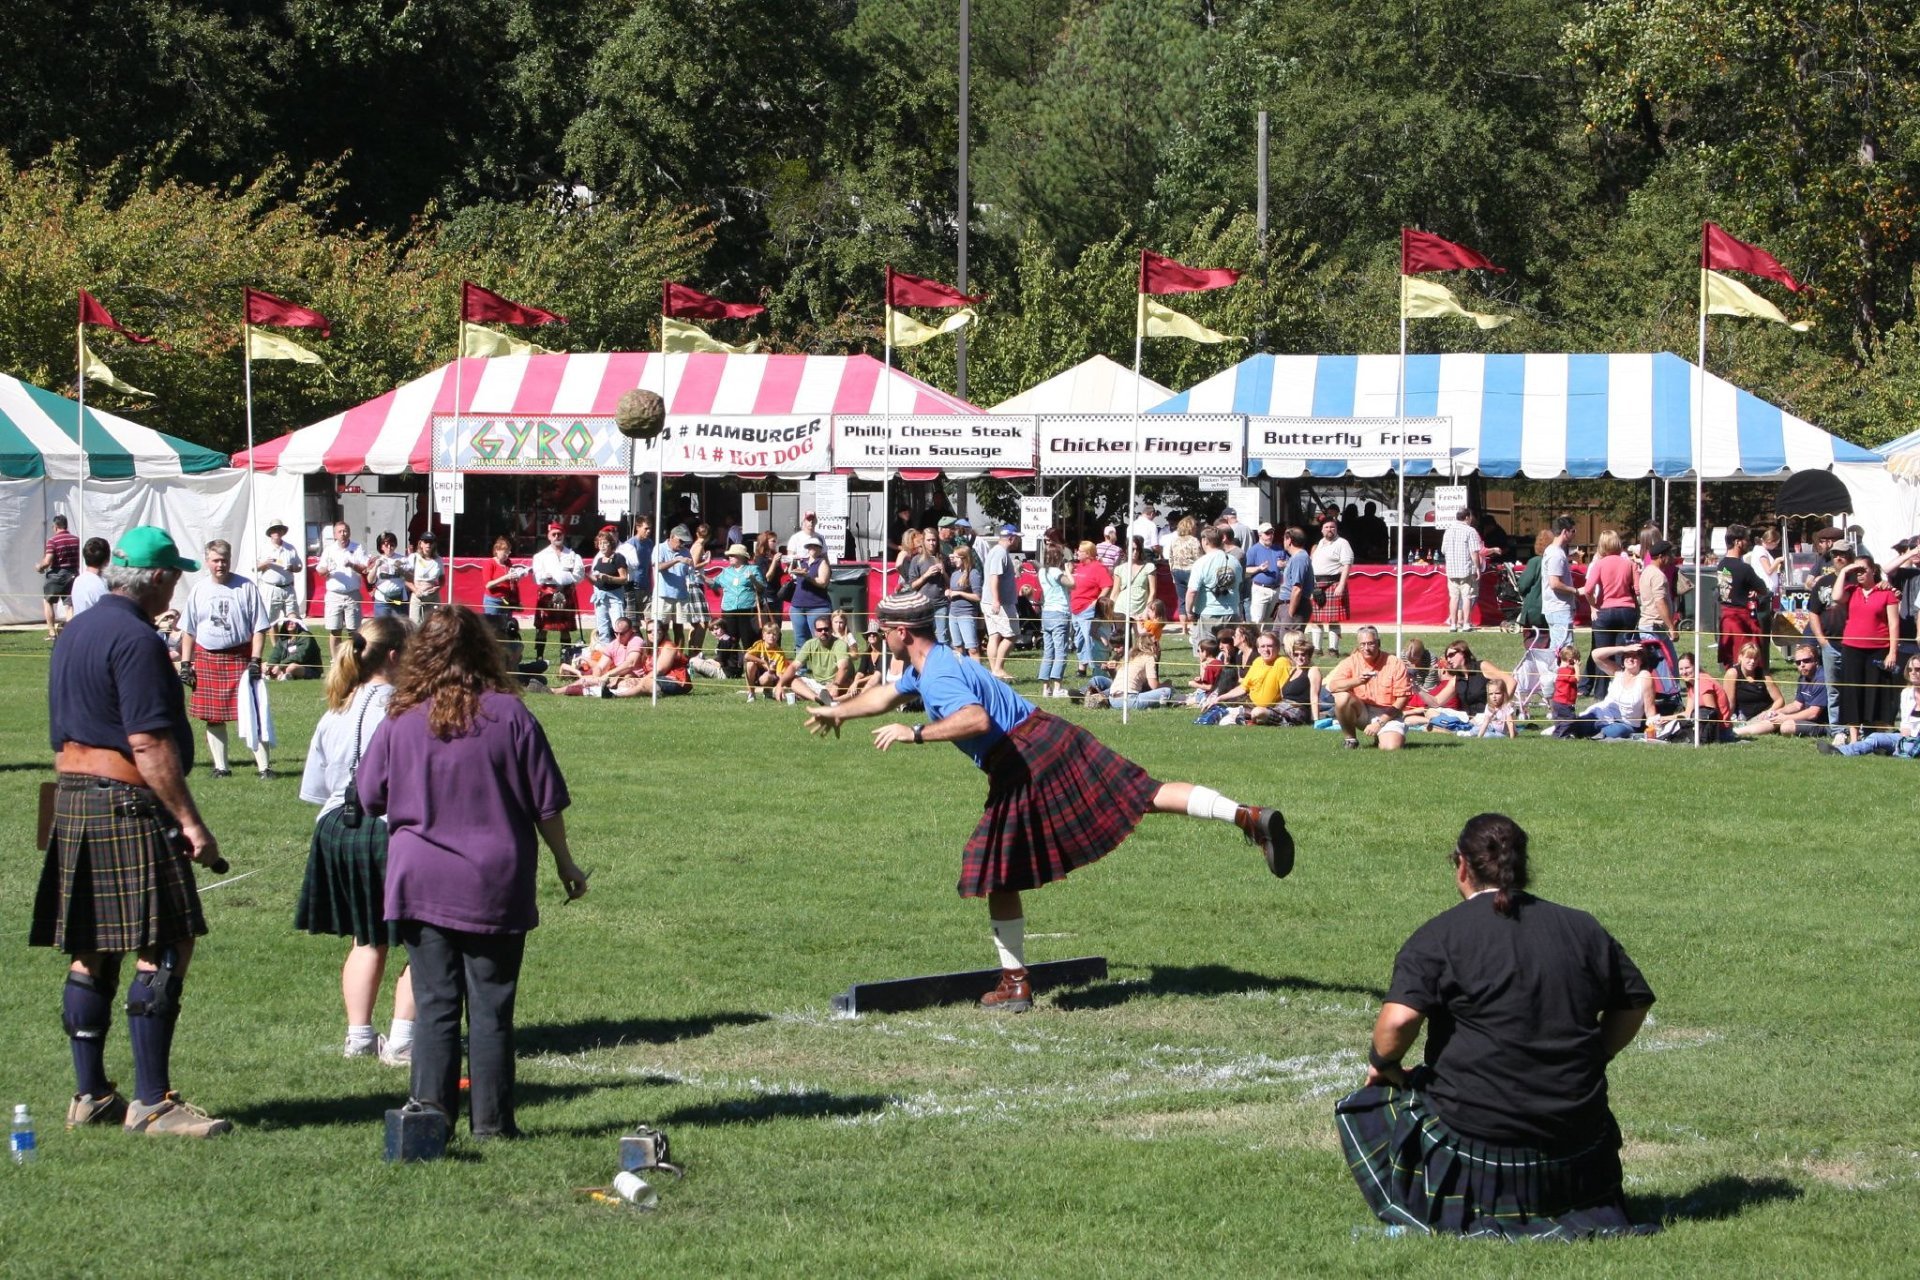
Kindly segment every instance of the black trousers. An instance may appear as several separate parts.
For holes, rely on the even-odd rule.
[[[468,1027],[469,1127],[475,1137],[517,1135],[512,1094],[515,1076],[514,1009],[526,935],[471,933],[403,920],[399,931],[408,951],[417,1010],[412,1065],[412,1098],[439,1107],[453,1120],[459,1111],[460,1035],[463,1006]]]

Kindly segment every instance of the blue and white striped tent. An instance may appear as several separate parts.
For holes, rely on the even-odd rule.
[[[1459,471],[1499,477],[1691,477],[1694,470],[1691,411],[1696,366],[1670,353],[1648,354],[1453,354],[1408,356],[1404,417],[1441,419]],[[1258,354],[1152,408],[1150,413],[1219,413],[1323,419],[1394,418],[1400,360],[1395,354],[1298,356]],[[1709,373],[1705,378],[1700,473],[1707,478],[1767,478],[1849,462],[1880,463],[1880,456],[1848,443]],[[1375,457],[1309,461],[1290,471],[1324,478],[1388,473],[1394,461]],[[1408,475],[1445,472],[1446,464],[1409,460]],[[1262,464],[1250,459],[1249,471],[1258,475]]]

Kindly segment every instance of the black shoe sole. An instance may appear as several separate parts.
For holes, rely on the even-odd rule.
[[[1285,878],[1293,870],[1295,859],[1295,846],[1280,810],[1269,810],[1266,816],[1266,832],[1268,844],[1266,851],[1266,860],[1270,870],[1277,878]]]

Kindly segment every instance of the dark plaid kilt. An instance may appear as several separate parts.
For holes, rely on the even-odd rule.
[[[1336,1125],[1349,1168],[1370,1208],[1382,1222],[1418,1231],[1475,1237],[1565,1239],[1654,1234],[1659,1224],[1635,1224],[1628,1216],[1622,1190],[1621,1137],[1610,1115],[1605,1131],[1581,1150],[1559,1153],[1487,1143],[1453,1131],[1429,1109],[1417,1087],[1368,1086],[1339,1101],[1335,1110]]]
[[[1123,842],[1150,808],[1159,784],[1136,764],[1112,751],[1079,726],[1037,709],[987,755],[989,789],[983,815],[964,852],[958,890],[962,897],[982,897],[993,890],[1034,890],[1104,856]]]
[[[359,827],[349,827],[343,820],[344,809],[338,807],[325,813],[316,824],[294,921],[296,928],[315,935],[351,936],[358,945],[395,946],[399,941],[397,923],[385,920],[384,887],[388,847],[388,824],[370,814],[363,814]]]
[[[534,621],[535,630],[569,632],[579,629],[579,615],[574,586],[559,587],[541,586],[538,591]]]
[[[1314,623],[1336,623],[1348,620],[1350,616],[1348,598],[1345,592],[1336,595],[1331,589],[1338,580],[1338,575],[1316,576],[1310,620]]]
[[[223,650],[194,649],[193,664],[196,681],[189,704],[189,716],[207,723],[229,723],[237,720],[238,706],[237,689],[250,661],[251,645],[247,643]]]
[[[1720,609],[1719,634],[1717,657],[1722,668],[1735,666],[1740,649],[1747,643],[1762,644],[1762,633],[1750,609],[1740,606],[1722,605]]]
[[[103,786],[91,777],[68,775],[60,780],[53,830],[35,900],[29,944],[52,947],[70,954],[93,952],[119,953],[163,946],[207,932],[190,861],[171,850],[162,833],[172,821],[148,789],[110,782]],[[122,813],[129,806],[145,812]]]

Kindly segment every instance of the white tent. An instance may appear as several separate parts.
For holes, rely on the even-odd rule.
[[[1145,377],[1136,377],[1132,370],[1102,355],[1096,355],[989,409],[993,414],[1102,414],[1142,412],[1171,398],[1173,391]]]

